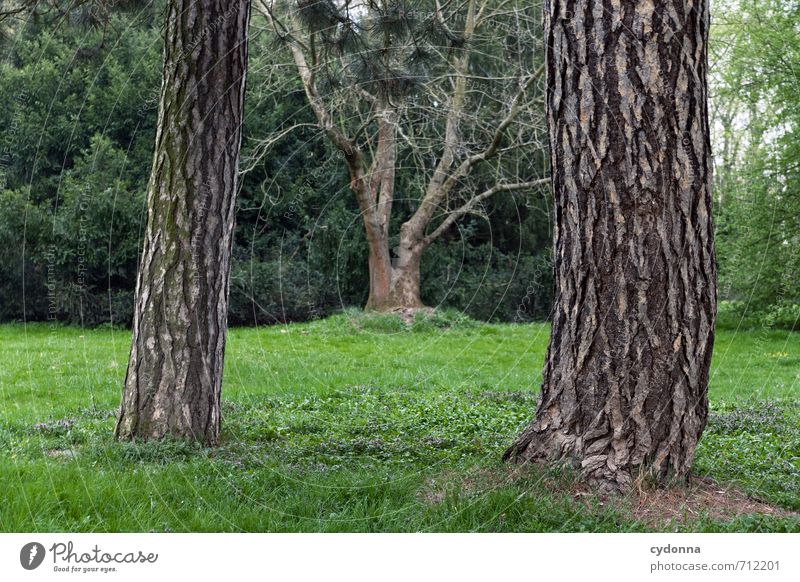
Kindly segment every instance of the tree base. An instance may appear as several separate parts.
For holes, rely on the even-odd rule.
[[[114,433],[115,439],[119,441],[138,442],[144,442],[172,440],[198,443],[205,447],[215,447],[219,445],[220,439],[219,410],[210,415],[214,419],[212,424],[205,426],[194,426],[182,424],[172,425],[165,425],[151,420],[143,421],[140,416],[138,422],[133,422],[129,415],[123,412],[119,414]]]
[[[613,462],[613,450],[606,452],[600,451],[596,454],[588,455],[583,449],[581,438],[558,430],[536,430],[535,423],[523,431],[516,440],[504,453],[502,460],[519,463],[540,463],[545,464],[562,463],[581,471],[582,480],[603,494],[624,494],[631,490],[635,481],[630,466],[616,466]]]
[[[414,314],[418,312],[432,313],[434,309],[425,305],[420,301],[388,301],[378,302],[370,300],[364,308],[364,311],[382,313],[393,313],[404,314],[409,313]]]

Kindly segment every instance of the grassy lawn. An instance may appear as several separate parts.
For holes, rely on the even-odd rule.
[[[718,332],[711,382],[712,416],[697,455],[696,472],[783,510],[775,515],[727,517],[700,512],[691,519],[648,521],[635,511],[633,500],[605,501],[583,493],[567,469],[528,468],[514,471],[498,462],[503,449],[533,414],[549,328],[545,325],[483,325],[455,319],[430,320],[406,329],[396,318],[360,318],[355,322],[346,314],[310,324],[231,330],[226,358],[223,445],[210,451],[178,442],[142,444],[116,443],[110,438],[129,349],[128,331],[13,325],[0,326],[0,530],[87,531],[643,531],[655,530],[744,531],[800,531],[800,394],[800,334],[767,330]]]

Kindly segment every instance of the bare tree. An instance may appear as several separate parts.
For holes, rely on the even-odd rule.
[[[545,130],[541,102],[542,67],[535,64],[541,53],[537,32],[538,8],[522,0],[469,0],[459,3],[432,1],[415,3],[414,9],[393,0],[304,0],[277,2],[258,0],[255,5],[287,52],[321,131],[342,155],[350,177],[350,188],[358,201],[369,250],[370,293],[366,308],[380,310],[423,308],[420,292],[420,264],[424,251],[463,217],[484,212],[486,203],[494,194],[546,188],[544,170],[532,161],[543,149]],[[398,200],[413,200],[411,212],[393,233],[392,213]],[[253,158],[255,164],[285,131],[264,139]],[[397,192],[401,173],[414,176],[416,191]]]
[[[523,461],[568,459],[578,463],[587,479],[611,490],[625,490],[638,476],[652,475],[659,480],[687,477],[708,415],[707,393],[716,308],[716,271],[712,221],[710,134],[708,121],[706,71],[709,18],[708,1],[619,2],[606,5],[585,0],[546,3],[547,103],[554,185],[556,290],[552,333],[544,367],[541,398],[535,418],[506,453],[506,457]]]

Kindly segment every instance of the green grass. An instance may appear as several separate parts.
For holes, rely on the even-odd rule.
[[[129,332],[34,325],[0,325],[0,531],[646,531],[653,527],[632,518],[624,503],[578,502],[571,493],[574,477],[567,470],[532,468],[513,478],[498,460],[504,448],[533,414],[549,330],[546,325],[481,325],[447,313],[406,326],[394,318],[355,316],[352,312],[310,324],[231,330],[226,358],[223,445],[211,451],[180,442],[138,444],[114,443],[111,433],[129,348]],[[697,455],[697,471],[785,509],[800,511],[800,334],[756,329],[748,332],[719,331],[710,388],[713,413]],[[704,517],[688,523],[656,526],[663,530],[736,531],[800,531],[797,517],[748,517],[726,522]]]

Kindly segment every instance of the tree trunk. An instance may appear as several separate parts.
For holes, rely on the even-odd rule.
[[[421,300],[420,291],[420,265],[423,252],[426,247],[421,240],[421,236],[415,235],[410,227],[406,224],[401,227],[400,242],[397,252],[398,256],[393,266],[392,295],[394,303],[400,308],[409,309],[419,309],[425,307]]]
[[[154,160],[148,187],[148,214],[143,251],[138,275],[132,346],[115,433],[119,439],[155,439],[167,436],[193,439],[208,445],[218,444],[220,429],[220,400],[227,321],[229,279],[247,56],[247,34],[250,0],[169,0],[165,38],[165,59]]]
[[[388,237],[376,237],[375,242],[369,242],[370,291],[366,309],[376,311],[414,310],[424,308],[420,294],[420,265],[423,248],[422,244],[404,245],[401,235],[401,244],[397,251],[398,256],[394,259],[390,258]],[[369,240],[369,227],[367,231]]]
[[[370,292],[366,310],[382,311],[415,310],[425,308],[420,296],[420,266],[422,254],[426,246],[422,241],[422,236],[414,236],[406,223],[401,229],[400,240],[396,258],[392,259],[389,246],[388,229],[380,230],[370,224],[377,221],[365,219],[369,250]]]
[[[366,310],[386,311],[391,309],[392,267],[388,236],[377,221],[377,214],[373,208],[369,208],[366,212],[362,210],[368,247],[368,264],[370,281],[368,302],[367,300]]]
[[[424,307],[420,298],[420,261],[423,247],[420,243],[420,237],[412,238],[408,227],[401,228],[401,239],[396,258],[392,259],[390,249],[390,222],[396,174],[396,113],[388,103],[382,101],[378,118],[378,144],[375,163],[369,182],[369,195],[363,198],[367,201],[362,208],[369,250],[370,292],[366,309],[379,311],[412,310]]]
[[[557,285],[551,338],[544,367],[542,390],[536,417],[504,455],[522,461],[567,459],[578,462],[586,479],[608,490],[626,490],[637,476],[653,475],[662,483],[668,476],[687,477],[708,413],[707,389],[716,305],[716,273],[711,216],[711,169],[706,80],[709,13],[707,0],[621,1],[608,4],[587,0],[545,1],[545,37],[548,93],[547,102],[555,208],[555,276]]]

